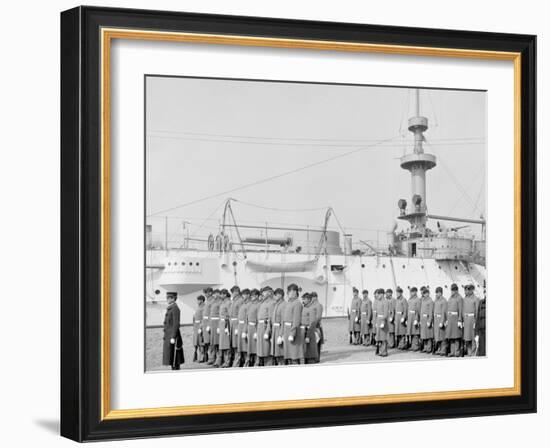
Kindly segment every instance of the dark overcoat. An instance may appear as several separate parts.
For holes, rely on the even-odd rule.
[[[237,348],[239,343],[240,336],[239,329],[239,310],[242,305],[244,300],[242,296],[238,295],[232,299],[231,303],[230,312],[230,323],[231,345],[232,348]]]
[[[402,295],[400,298],[396,298],[395,303],[395,332],[396,336],[403,336],[407,334],[407,329],[408,305],[407,301]]]
[[[475,335],[474,325],[476,321],[477,317],[478,309],[478,305],[479,299],[473,294],[469,296],[465,295],[463,303],[463,310],[464,326],[463,339],[466,341],[471,341],[474,339]]]
[[[361,299],[358,297],[354,297],[352,300],[349,311],[349,332],[360,332],[361,328],[360,323],[361,314],[360,316]]]
[[[288,301],[284,308],[282,313],[283,317],[283,350],[285,359],[296,360],[301,360],[304,356],[304,332],[301,326],[302,303],[296,298]],[[293,339],[293,341],[288,340],[291,335]]]
[[[463,321],[463,298],[459,293],[455,292],[449,297],[447,304],[447,316],[446,335],[447,339],[461,339],[463,332],[459,326],[459,322],[462,323]]]
[[[230,315],[231,299],[227,298],[221,302],[219,310],[219,316],[218,331],[217,331],[219,339],[219,350],[225,350],[231,348],[231,341],[232,339],[230,331]]]
[[[247,313],[250,302],[250,299],[242,302],[239,308],[238,315],[238,332],[237,347],[236,347],[239,352],[248,352],[247,343],[247,339],[243,338],[243,334],[247,335]]]
[[[222,300],[218,298],[213,300],[211,304],[210,313],[209,325],[210,331],[210,343],[213,345],[219,345],[219,333],[216,331],[219,326],[219,313],[220,307]]]
[[[206,302],[204,306],[202,322],[202,330],[203,340],[204,344],[210,344],[211,338],[211,333],[206,329],[210,327],[210,317],[209,317],[211,305],[213,299],[211,297],[206,299]]]
[[[163,365],[178,366],[184,362],[183,345],[182,339],[179,328],[180,326],[180,308],[174,303],[169,305],[166,311],[163,327]],[[171,339],[175,339],[175,344],[170,343]]]
[[[447,312],[448,304],[446,299],[442,296],[434,301],[434,340],[437,342],[443,341],[446,337],[446,332]]]
[[[362,300],[360,309],[361,313],[361,321],[360,319],[361,333],[362,335],[366,335],[370,333],[371,324],[372,320],[372,304],[369,298]]]
[[[384,298],[380,299],[375,299],[373,306],[373,319],[375,327],[375,331],[376,341],[387,341],[388,335],[388,330],[389,308],[390,306],[389,301]]]
[[[412,296],[408,301],[408,307],[407,330],[407,335],[412,336],[420,335],[420,317],[421,299],[417,296]],[[416,320],[416,325],[414,324]]]
[[[317,325],[317,307],[310,303],[302,308],[301,322],[301,326],[304,330],[304,358],[309,359],[318,359],[318,348],[317,339],[319,336]]]
[[[282,340],[283,338],[283,311],[286,304],[285,299],[280,299],[279,301],[275,301],[273,309],[272,322],[271,347],[271,355],[276,357],[280,357],[284,356],[284,352]]]
[[[196,346],[201,346],[204,344],[202,334],[202,322],[205,305],[203,302],[197,309],[194,314],[193,319],[193,344],[196,348]]]
[[[257,344],[257,355],[261,357],[271,356],[271,343],[272,331],[271,320],[275,301],[271,298],[267,298],[261,302],[258,308],[258,322],[257,331],[258,335]]]
[[[250,354],[257,354],[257,320],[259,304],[259,300],[250,301],[250,302],[247,308],[247,321],[246,334],[247,352]]]
[[[430,296],[421,298],[420,319],[420,339],[432,339],[434,336],[433,319],[434,303]]]

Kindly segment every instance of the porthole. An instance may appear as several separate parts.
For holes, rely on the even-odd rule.
[[[407,267],[404,265],[402,265],[402,268],[405,269]]]
[[[384,264],[382,266],[385,270],[386,265]]]
[[[421,265],[421,269],[424,269],[424,265]]]
[[[171,266],[171,262],[168,262],[168,266]]]
[[[196,266],[199,266],[201,264],[198,262],[196,262]]]
[[[456,269],[454,270],[458,270],[458,266],[453,267]]]
[[[182,266],[185,266],[186,263],[184,262],[182,262]]]
[[[237,264],[237,262],[235,261],[231,264],[234,266],[238,265]]]
[[[361,267],[364,268],[365,268],[365,264],[362,264]]]

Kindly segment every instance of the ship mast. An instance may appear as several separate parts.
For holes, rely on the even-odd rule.
[[[419,89],[415,89],[415,116],[408,119],[408,130],[414,134],[414,144],[413,153],[405,155],[400,159],[400,167],[411,172],[411,195],[412,207],[407,214],[406,207],[407,205],[405,200],[400,200],[398,204],[401,211],[400,219],[406,219],[411,223],[412,231],[423,235],[425,232],[427,217],[426,178],[426,171],[436,166],[436,157],[432,154],[425,153],[423,147],[424,137],[423,133],[428,129],[428,118],[421,116],[420,105],[420,93]]]

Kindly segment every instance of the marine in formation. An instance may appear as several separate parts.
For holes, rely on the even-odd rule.
[[[192,333],[193,362],[202,363],[218,368],[274,366],[296,364],[313,364],[321,362],[322,347],[325,341],[323,326],[323,309],[316,292],[302,292],[298,284],[289,284],[286,290],[265,286],[261,290],[235,287],[230,290],[206,288],[197,298],[197,307],[193,316]],[[352,287],[353,298],[349,306],[347,327],[350,345],[358,345],[360,350],[373,350],[376,356],[385,357],[397,351],[417,351],[440,356],[485,356],[486,292],[481,299],[475,296],[473,284],[464,285],[465,296],[460,295],[458,285],[452,283],[449,297],[445,298],[441,287],[436,287],[434,299],[428,286],[420,287],[420,298],[416,286],[410,287],[408,300],[402,288],[390,289],[376,288],[371,301],[368,289],[362,290],[360,297],[358,288]],[[163,364],[176,371],[185,362],[180,327],[180,310],[177,304],[177,293],[168,291],[163,342]]]

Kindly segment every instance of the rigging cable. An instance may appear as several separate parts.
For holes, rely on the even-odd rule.
[[[446,165],[445,161],[441,158],[440,154],[439,153],[440,163],[441,165],[455,184],[457,188],[462,194],[471,204],[475,206],[474,202],[467,192],[462,186],[456,178],[454,174]],[[434,152],[435,153],[436,152],[434,146],[430,144],[430,142],[425,139],[426,144],[430,146]]]
[[[371,149],[385,142],[391,141],[397,138],[399,136],[395,136],[369,145],[360,147],[353,150],[306,165],[296,168],[292,170],[265,178],[218,193],[166,209],[158,211],[150,215],[157,215],[175,210],[211,199],[226,195],[234,192],[270,181],[311,168],[363,151],[367,149]]]
[[[316,208],[305,208],[287,209],[283,208],[269,207],[251,203],[236,199],[233,199],[234,202],[237,202],[248,206],[266,210],[281,212],[304,212],[317,211],[326,210],[328,206]]]

